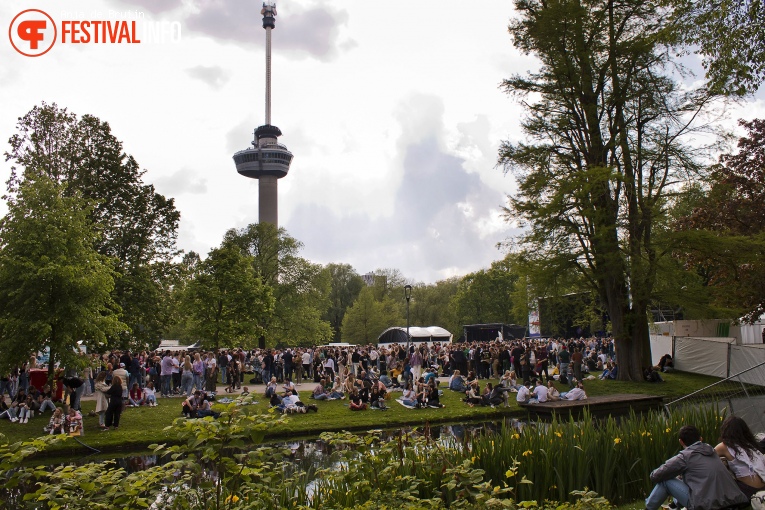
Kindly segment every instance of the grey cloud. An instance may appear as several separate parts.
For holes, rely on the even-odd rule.
[[[397,267],[408,277],[431,282],[444,277],[444,272],[451,268],[458,268],[465,273],[487,265],[501,256],[494,246],[508,234],[500,233],[497,238],[482,238],[476,222],[498,208],[503,202],[503,194],[484,185],[477,175],[467,173],[462,167],[463,160],[444,153],[434,138],[427,138],[406,148],[404,155],[404,177],[395,199],[393,213],[373,220],[362,214],[337,216],[321,205],[300,206],[294,213],[285,227],[291,234],[305,243],[305,257],[324,263],[342,260],[351,263],[359,271],[363,272],[380,267]],[[471,216],[464,215],[460,203],[468,203],[474,212]]]
[[[155,180],[155,187],[167,196],[176,196],[188,193],[191,194],[203,194],[207,192],[207,184],[206,180],[197,176],[195,171],[185,168],[176,172],[169,176],[161,177]]]
[[[192,77],[198,79],[206,83],[213,88],[219,88],[227,82],[229,78],[228,73],[222,68],[218,66],[204,66],[200,65],[186,70],[186,72]]]
[[[254,130],[258,125],[253,117],[248,117],[228,131],[226,135],[226,151],[232,155],[232,157],[235,152],[249,148],[254,138]]]
[[[348,18],[347,12],[328,8],[311,8],[303,11],[289,11],[289,15],[283,17],[277,16],[274,43],[282,51],[294,52],[300,55],[308,55],[323,60],[331,59],[336,55],[340,46],[348,47],[347,41],[341,44],[338,40],[339,27],[347,22]],[[223,40],[260,46],[264,44],[259,3],[254,3],[250,0],[197,0],[198,12],[189,16],[187,22],[189,29]],[[290,8],[295,7],[293,3]]]
[[[116,3],[121,5],[117,9],[124,11],[130,10],[135,11],[143,8],[153,13],[160,13],[170,11],[183,5],[183,0],[131,0],[129,1],[120,1]]]

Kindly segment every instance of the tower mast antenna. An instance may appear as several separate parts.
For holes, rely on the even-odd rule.
[[[238,173],[247,177],[259,180],[259,222],[266,222],[278,227],[278,179],[286,176],[289,170],[293,155],[283,144],[278,143],[277,138],[282,135],[279,128],[271,124],[271,32],[275,28],[276,6],[276,0],[264,0],[261,8],[262,25],[266,32],[266,61],[265,124],[258,127],[255,131],[252,147],[235,153],[233,157]]]

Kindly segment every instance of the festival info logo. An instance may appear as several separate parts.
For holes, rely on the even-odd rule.
[[[63,16],[82,19],[61,19],[59,26],[46,12],[36,9],[28,9],[18,14],[12,21],[9,28],[9,36],[12,46],[22,55],[32,57],[45,55],[57,41],[62,45],[78,44],[101,45],[124,44],[140,44],[144,39],[151,43],[180,42],[181,27],[179,22],[157,21],[144,20],[143,12],[135,11],[109,11],[105,14],[112,19],[85,19],[85,12],[70,13],[66,11]],[[94,11],[90,14],[95,18],[105,16],[102,11]],[[143,37],[139,38],[139,21],[143,29]]]
[[[56,41],[57,35],[57,29],[55,23],[51,17],[43,11],[36,9],[28,9],[18,14],[12,21],[9,28],[9,36],[11,43],[16,50],[23,55],[31,57],[35,57],[40,56],[46,53],[52,48]]]

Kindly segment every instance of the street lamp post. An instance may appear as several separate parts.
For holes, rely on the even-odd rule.
[[[409,317],[409,309],[412,290],[412,286],[407,284],[404,288],[407,307],[407,349],[409,348],[410,341],[409,328],[410,324]]]

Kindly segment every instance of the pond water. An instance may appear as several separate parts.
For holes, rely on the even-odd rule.
[[[427,434],[434,440],[446,443],[461,443],[477,435],[499,432],[505,426],[520,430],[532,423],[512,418],[507,418],[503,420],[497,421],[396,428],[383,431],[383,435],[392,440],[400,434]],[[319,469],[333,466],[334,461],[331,454],[333,450],[329,444],[317,437],[297,440],[278,441],[269,443],[263,446],[276,447],[288,453],[287,457],[297,470]],[[166,463],[169,459],[146,452],[133,452],[120,455],[100,455],[94,454],[47,464],[52,467],[67,465],[79,465],[91,462],[113,461],[119,467],[130,473],[143,470]]]

